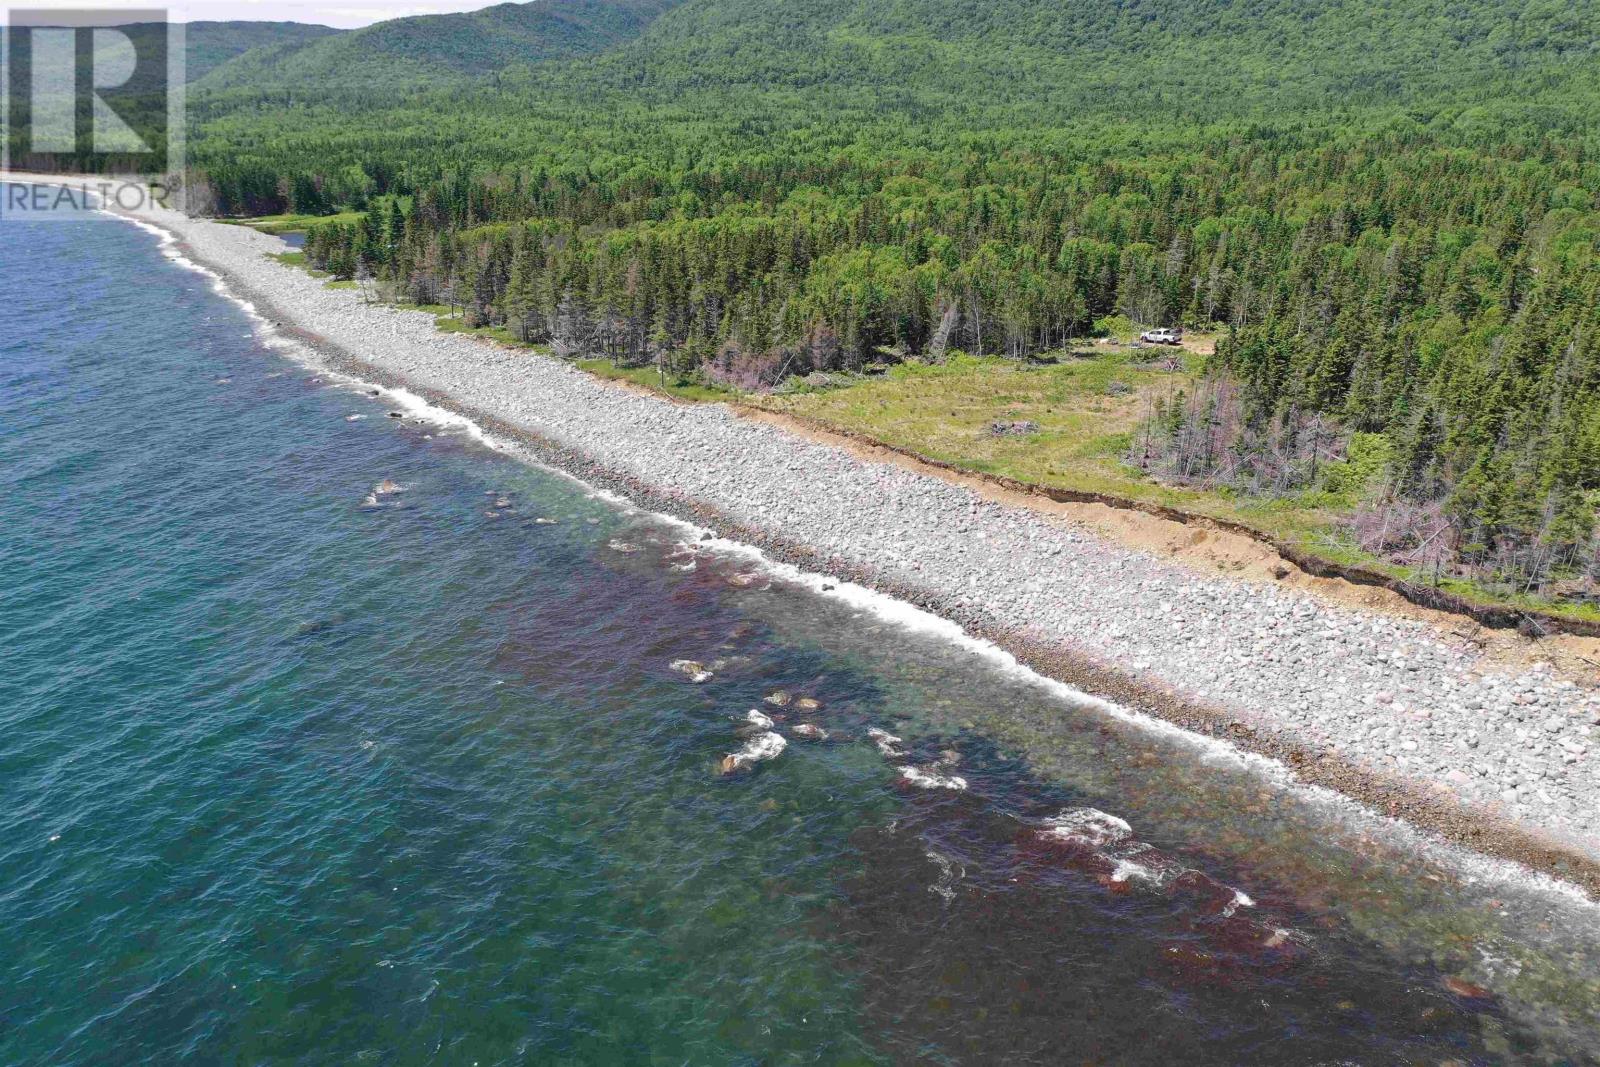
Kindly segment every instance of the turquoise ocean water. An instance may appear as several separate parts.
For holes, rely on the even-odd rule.
[[[143,230],[105,218],[75,224],[6,222],[0,239],[0,746],[0,1064],[264,1063],[531,1064],[1593,1062],[1600,1025],[1595,912],[1567,897],[1432,850],[1208,749],[1069,699],[909,613],[838,595],[503,454],[467,432],[312,369]],[[750,774],[717,774],[749,708],[771,715],[789,747]],[[967,789],[921,788],[899,769],[965,782]],[[712,670],[699,684],[672,663],[685,659]],[[802,721],[829,731],[825,742],[793,734]]]

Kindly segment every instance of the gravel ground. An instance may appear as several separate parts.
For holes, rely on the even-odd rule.
[[[602,382],[552,359],[436,332],[430,315],[365,305],[355,291],[334,289],[265,257],[283,244],[249,229],[169,216],[152,219],[178,235],[187,254],[218,271],[273,314],[292,311],[293,324],[401,380],[573,450],[600,467],[655,489],[652,502],[682,502],[681,514],[709,507],[740,526],[811,550],[811,562],[891,591],[916,590],[956,621],[1066,648],[1202,705],[1221,708],[1255,730],[1288,738],[1303,750],[1336,752],[1344,760],[1542,832],[1591,857],[1600,856],[1600,783],[1594,751],[1600,728],[1600,693],[1557,679],[1547,667],[1509,675],[1483,660],[1475,648],[1425,624],[1336,606],[1287,590],[1197,574],[1148,554],[1113,545],[1064,520],[981,500],[966,488],[895,466],[879,464],[738,416],[719,405],[680,405]]]

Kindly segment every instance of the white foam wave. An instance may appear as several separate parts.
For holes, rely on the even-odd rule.
[[[925,770],[911,766],[903,766],[898,769],[902,780],[925,790],[942,789],[956,791],[966,791],[969,787],[965,778],[954,775],[945,775],[935,771]]]
[[[404,411],[413,417],[430,422],[444,429],[457,431],[490,448],[501,448],[500,444],[494,439],[476,422],[447,408],[435,404],[403,387],[379,387]]]
[[[1160,886],[1163,882],[1157,872],[1143,865],[1127,859],[1118,859],[1110,877],[1113,882],[1127,882],[1135,880]]]
[[[699,683],[709,680],[714,674],[697,661],[685,659],[674,660],[670,665],[671,669],[685,675],[692,682]]]
[[[740,750],[727,756],[722,764],[724,773],[747,769],[755,764],[776,759],[787,748],[787,740],[777,733],[768,731],[752,737]]]
[[[900,758],[905,754],[899,747],[903,739],[879,728],[874,727],[868,729],[867,733],[882,755],[889,758]]]
[[[953,900],[955,895],[954,884],[965,877],[966,871],[964,867],[957,864],[951,858],[931,849],[925,851],[925,857],[938,866],[940,872],[937,881],[928,887],[930,892],[941,897],[947,903]]]
[[[369,393],[374,390],[391,399],[410,415],[448,430],[460,432],[483,446],[499,451],[511,451],[507,443],[492,436],[475,421],[450,409],[431,403],[408,389],[369,381],[331,368],[307,347],[283,335],[260,311],[254,303],[234,290],[223,275],[187,256],[179,249],[179,236],[165,227],[146,220],[101,207],[98,212],[132,225],[156,237],[160,253],[170,261],[210,280],[213,291],[242,309],[251,321],[253,330],[264,344],[286,354],[295,361],[319,371],[335,382]],[[613,503],[627,503],[623,499],[600,489],[592,495]],[[543,469],[571,478],[564,471],[533,461]],[[581,485],[588,485],[573,477]]]
[[[1231,900],[1222,910],[1221,914],[1225,917],[1231,917],[1241,908],[1254,908],[1256,902],[1247,894],[1240,890],[1235,889]]]
[[[1047,826],[1044,832],[1047,836],[1068,840],[1079,841],[1096,846],[1118,843],[1132,836],[1132,826],[1123,819],[1093,808],[1073,808],[1064,810],[1047,820]]]

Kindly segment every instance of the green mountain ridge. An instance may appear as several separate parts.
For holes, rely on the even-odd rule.
[[[325,26],[290,22],[218,21],[198,21],[182,24],[185,49],[184,81],[191,84],[248,52],[264,49],[297,49],[315,41],[338,35],[341,31]],[[155,54],[145,49],[163,47],[171,29],[168,23],[143,22],[118,25],[116,29],[131,39],[142,54]],[[136,71],[133,79],[114,90],[113,95],[135,95],[159,91],[165,88],[166,72],[165,68]],[[26,65],[29,50],[21,48],[14,58]],[[0,34],[28,32],[22,29],[0,30]]]
[[[200,89],[297,90],[312,92],[332,88],[407,90],[430,85],[465,82],[518,66],[596,54],[630,39],[674,4],[674,0],[536,0],[530,3],[505,3],[469,13],[419,16],[390,20],[314,41],[274,45],[242,55],[214,70],[198,84]]]
[[[186,49],[186,80],[191,83],[201,80],[217,68],[250,51],[265,47],[302,47],[312,42],[339,35],[342,31],[330,27],[292,22],[228,22],[201,21],[188,23],[184,26]],[[160,31],[156,25],[151,31]]]
[[[1555,69],[1570,72],[1600,56],[1600,7],[1590,0],[1567,4],[1536,0],[1488,0],[1470,5],[1449,0],[1195,2],[1191,0],[1079,0],[1042,4],[1013,0],[813,0],[780,6],[744,0],[693,0],[596,66],[615,83],[625,77],[668,91],[746,83],[764,89],[848,85],[925,90],[966,99],[1003,100],[1020,96],[1139,117],[1135,109],[1254,111],[1264,116],[1373,103],[1436,102],[1441,94],[1474,93],[1497,82]]]

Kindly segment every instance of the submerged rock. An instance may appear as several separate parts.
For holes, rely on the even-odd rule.
[[[1446,976],[1442,983],[1445,989],[1455,997],[1473,1007],[1485,1007],[1493,1003],[1494,994],[1486,988],[1456,976]]]
[[[305,637],[323,633],[331,630],[345,621],[345,616],[337,615],[330,618],[311,620],[300,624],[295,630],[295,637]]]
[[[767,731],[752,737],[739,751],[725,756],[719,766],[719,773],[725,775],[741,772],[761,763],[777,758],[787,748],[787,742],[783,737],[775,732]]]
[[[764,730],[771,730],[775,724],[773,719],[760,711],[752,708],[745,713],[743,720],[746,724],[759,727]]]
[[[764,698],[765,702],[776,707],[786,707],[791,703],[792,697],[788,691],[782,690],[778,690],[768,695]]]
[[[1095,846],[1117,843],[1128,839],[1132,834],[1131,826],[1125,820],[1093,808],[1073,808],[1063,810],[1057,815],[1047,820],[1045,828],[1041,832],[1042,836],[1068,842],[1081,842]]]
[[[829,738],[828,732],[823,728],[815,724],[807,723],[802,723],[793,727],[792,731],[795,736],[806,740],[825,741]]]
[[[671,669],[685,675],[692,682],[699,683],[709,680],[714,674],[697,661],[686,659],[674,660],[670,665]]]
[[[904,756],[904,752],[899,747],[903,739],[879,728],[873,727],[867,731],[868,736],[874,743],[882,755],[888,758],[900,758]]]
[[[534,520],[536,525],[553,525],[559,523],[558,519],[547,517],[539,517]]]
[[[386,478],[375,485],[371,491],[364,497],[361,504],[363,508],[375,508],[381,506],[384,497],[404,492],[404,487],[390,479]]]
[[[820,701],[811,697],[801,697],[794,702],[794,706],[798,709],[803,710],[819,710],[822,706]]]
[[[1192,869],[1183,869],[1176,876],[1161,883],[1170,896],[1189,899],[1203,912],[1230,918],[1242,908],[1253,908],[1256,902],[1243,892],[1218,882],[1202,872]]]
[[[1257,902],[1243,891],[1221,883],[1202,872],[1187,866],[1145,842],[1134,841],[1131,826],[1122,818],[1091,808],[1068,808],[1048,820],[1036,832],[1036,839],[1071,865],[1097,876],[1101,884],[1116,892],[1135,886],[1190,902],[1197,913],[1229,919],[1243,909],[1255,908]]]
[[[1292,932],[1285,928],[1273,928],[1267,937],[1262,943],[1262,947],[1270,949],[1278,948],[1289,943],[1292,938]]]

